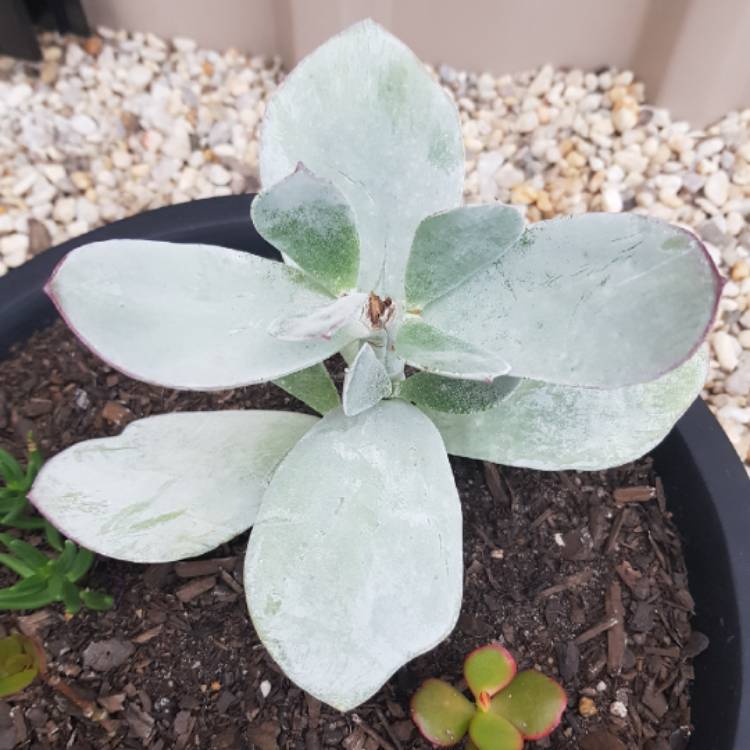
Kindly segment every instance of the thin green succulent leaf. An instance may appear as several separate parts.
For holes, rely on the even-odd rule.
[[[489,382],[507,373],[511,366],[501,357],[447,334],[415,317],[410,317],[401,325],[396,336],[395,347],[397,352],[408,364],[431,373],[457,379],[477,380]]]
[[[113,607],[114,601],[112,596],[100,592],[88,590],[87,589],[80,591],[80,596],[83,603],[86,607],[95,611],[103,611],[111,609]]]
[[[12,481],[22,481],[24,474],[19,464],[14,457],[4,450],[0,449],[0,476],[2,477],[6,484],[8,484]]]
[[[0,699],[20,692],[31,684],[38,674],[38,669],[36,666],[11,674],[0,676]]]
[[[462,135],[456,105],[430,76],[417,58],[405,45],[372,21],[360,22],[334,37],[297,65],[268,103],[261,132],[260,167],[263,185],[267,188],[289,175],[300,161],[320,178],[330,180],[345,196],[357,218],[360,247],[358,288],[403,300],[404,273],[414,231],[425,216],[460,205],[463,191],[464,160]],[[397,175],[398,189],[393,187]]]
[[[507,377],[494,378],[490,383],[472,380],[461,380],[425,372],[419,372],[410,376],[398,385],[398,397],[418,406],[449,413],[466,414],[485,410],[494,406],[504,399],[510,397],[515,389],[521,381],[517,378]]]
[[[20,539],[12,539],[8,545],[11,551],[23,562],[34,570],[44,567],[49,563],[49,558],[32,545]]]
[[[320,307],[273,320],[269,326],[269,334],[282,341],[301,342],[313,340],[330,340],[338,332],[347,332],[346,340],[350,341],[355,337],[365,334],[367,330],[361,320],[368,294],[356,292],[339,298]]]
[[[30,507],[24,496],[22,507],[9,514],[3,519],[3,523],[20,530],[46,530],[47,525],[44,519],[26,515]]]
[[[66,536],[97,553],[134,562],[163,562],[201,555],[251,527],[263,493],[277,463],[318,419],[312,416],[285,412],[231,411],[171,413],[134,421],[117,437],[91,440],[76,444],[47,461],[37,477],[30,495],[31,502]],[[221,508],[216,506],[216,498],[221,497]]]
[[[64,541],[64,547],[62,552],[55,563],[55,571],[63,575],[67,575],[71,570],[77,557],[78,549],[75,543],[74,543],[68,539]]]
[[[324,414],[340,406],[340,396],[324,362],[313,366],[274,381],[275,384],[319,413]]]
[[[424,320],[457,337],[502,356],[512,365],[510,375],[565,385],[610,388],[649,382],[687,360],[705,337],[713,320],[722,284],[716,268],[700,241],[688,232],[655,219],[633,214],[596,213],[541,222],[530,227],[517,244],[496,263],[423,309]]]
[[[58,552],[63,552],[64,548],[64,541],[57,529],[48,522],[45,521],[44,527],[46,540],[50,547]]]
[[[466,681],[476,700],[480,700],[480,694],[485,693],[491,697],[507,686],[516,674],[516,663],[511,654],[499,644],[493,643],[478,648],[472,651],[467,657],[464,664],[464,673]]]
[[[71,329],[90,349],[116,369],[145,382],[174,388],[214,391],[277,379],[326,359],[354,337],[342,331],[326,339],[288,342],[274,337],[268,331],[270,324],[279,318],[330,303],[330,298],[322,289],[313,287],[301,271],[280,263],[245,253],[215,246],[134,240],[112,240],[81,246],[67,255],[45,288]]]
[[[14,595],[21,594],[38,593],[46,588],[48,580],[48,575],[47,571],[39,571],[19,581],[12,586],[0,589],[0,595]]]
[[[476,707],[461,693],[449,684],[442,680],[432,678],[425,681],[411,699],[411,716],[423,736],[430,742],[437,746],[448,747],[457,744],[466,735],[470,722],[476,711]]]
[[[469,731],[470,739],[479,750],[522,750],[524,743],[523,737],[511,722],[499,715],[489,712],[478,711],[470,722]]]
[[[355,416],[372,407],[392,394],[392,384],[384,365],[378,358],[370,344],[365,343],[361,347],[351,366],[346,371],[343,388],[343,411],[348,416]]]
[[[406,271],[405,282],[406,302],[409,307],[421,309],[427,304],[459,286],[476,273],[501,257],[522,234],[524,226],[523,218],[517,209],[499,204],[487,204],[460,207],[428,217],[422,221],[418,227],[412,244]]]
[[[300,164],[293,173],[256,197],[251,205],[251,216],[256,229],[264,238],[287,256],[316,282],[336,296],[356,287],[359,264],[359,241],[353,212],[345,197],[337,187],[330,182],[318,178]]]
[[[244,579],[249,609],[256,631],[274,660],[294,683],[320,700],[342,711],[355,707],[374,694],[400,666],[444,640],[455,624],[460,609],[462,582],[461,511],[453,477],[437,430],[417,409],[401,401],[384,401],[352,418],[338,410],[329,413],[303,437],[280,464],[266,492],[248,546]]]
[[[536,740],[546,736],[557,727],[567,703],[567,696],[559,684],[537,670],[528,670],[519,673],[508,686],[494,697],[491,702],[491,714],[503,717],[512,723],[526,739]]]
[[[78,548],[74,559],[68,570],[64,573],[70,582],[78,582],[90,569],[94,560],[94,555],[90,550],[83,548]]]
[[[64,578],[62,574],[56,572],[51,575],[48,582],[47,589],[48,594],[53,600],[58,601],[62,599]]]
[[[554,385],[524,379],[510,397],[491,409],[470,415],[448,414],[431,409],[424,409],[438,427],[451,454],[508,465],[547,470],[598,470],[627,463],[647,453],[664,439],[676,422],[700,393],[708,371],[708,353],[703,348],[683,365],[650,383],[607,390]]]
[[[41,591],[33,591],[13,592],[9,590],[4,590],[0,591],[0,610],[31,610],[46,606],[54,602],[55,598],[51,597],[47,588],[47,582]]]
[[[34,569],[24,562],[13,555],[4,553],[0,553],[0,564],[4,565],[12,571],[24,578],[28,578],[34,574]]]
[[[66,612],[73,614],[77,614],[83,606],[79,591],[76,585],[63,577],[62,584],[62,600],[64,604]]]

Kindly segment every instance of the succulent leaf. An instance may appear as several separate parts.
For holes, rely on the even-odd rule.
[[[268,103],[261,132],[260,168],[263,185],[267,188],[288,176],[300,161],[316,175],[331,182],[345,195],[357,218],[360,246],[359,288],[402,300],[405,268],[414,231],[425,216],[460,205],[463,191],[464,154],[460,123],[454,103],[431,77],[417,58],[405,45],[372,21],[362,21],[326,42],[296,67]],[[394,175],[398,175],[398,189],[394,189]]]
[[[461,380],[419,371],[399,384],[398,397],[418,406],[443,412],[465,414],[487,410],[505,398],[511,395],[521,380],[510,377],[497,377],[490,383],[473,380]]]
[[[523,218],[516,208],[497,204],[465,206],[433,215],[423,220],[418,227],[412,245],[406,269],[405,290],[407,306],[421,309],[427,304],[462,284],[480,270],[498,259],[522,234],[524,225]]]
[[[198,390],[219,390],[276,379],[324,360],[349,341],[344,331],[328,340],[283,342],[267,333],[270,323],[280,317],[319,307],[331,301],[325,292],[312,288],[300,270],[246,253],[213,246],[134,240],[112,240],[78,247],[66,256],[45,288],[68,324],[89,348],[114,367],[139,380],[168,387]]]
[[[596,213],[541,222],[530,227],[515,246],[495,263],[423,310],[424,321],[454,336],[504,357],[511,365],[510,375],[565,385],[610,388],[649,382],[687,360],[700,344],[712,323],[722,285],[715,267],[698,238],[681,229],[641,215]]]
[[[332,183],[318,178],[300,165],[293,173],[256,197],[251,206],[251,216],[256,229],[268,241],[281,251],[314,280],[335,296],[356,287],[359,263],[359,243],[353,212],[345,197]]]
[[[510,365],[501,357],[461,340],[425,323],[417,318],[413,317],[407,319],[398,330],[395,343],[396,352],[410,365],[432,373],[455,379],[477,380],[489,382],[509,371]]]
[[[476,712],[476,707],[461,693],[443,680],[435,679],[427,679],[414,695],[411,702],[411,716],[422,735],[433,744],[444,747],[448,747],[457,744],[467,733],[470,721]]]
[[[454,627],[460,607],[462,587],[461,509],[454,481],[439,433],[423,414],[404,401],[384,401],[353,418],[338,410],[325,415],[293,448],[279,466],[263,498],[261,509],[250,537],[244,575],[249,610],[258,635],[277,664],[299,687],[339,710],[349,710],[373,695],[401,665],[438,644]]]
[[[249,528],[254,521],[263,491],[280,459],[318,419],[308,415],[266,411],[223,411],[219,412],[175,413],[150,417],[133,422],[117,437],[96,439],[78,443],[49,460],[37,476],[29,500],[67,536],[77,540],[90,550],[115,558],[137,562],[161,562],[201,555]],[[77,569],[74,548],[68,572]]]
[[[372,407],[383,399],[391,395],[392,389],[391,381],[383,364],[377,357],[372,347],[368,344],[364,343],[346,374],[343,387],[343,411],[348,416],[355,416]]]
[[[469,730],[470,739],[479,750],[522,750],[524,742],[521,734],[511,722],[501,716],[491,712],[478,711],[471,720]]]
[[[527,670],[517,674],[510,685],[496,695],[491,702],[490,715],[498,715],[510,721],[526,739],[539,739],[548,735],[557,727],[567,703],[567,696],[559,684],[537,670]]]
[[[351,334],[346,338],[349,342],[357,335],[364,335],[367,331],[361,320],[368,294],[355,292],[339,298],[322,306],[306,312],[289,316],[283,316],[271,322],[268,333],[281,340],[297,342],[322,339],[329,340],[339,331],[352,325]]]
[[[466,681],[475,698],[479,702],[480,696],[484,693],[491,697],[508,685],[516,673],[516,662],[510,653],[499,644],[494,643],[477,648],[468,655],[464,664],[464,673]]]
[[[324,363],[320,363],[274,381],[275,384],[319,413],[324,414],[340,406],[340,398],[335,385]]]
[[[12,634],[0,640],[0,698],[4,698],[22,690],[30,684],[40,672],[40,663],[36,649],[30,639],[20,634]]]
[[[511,396],[486,411],[470,414],[449,414],[422,407],[440,430],[449,453],[502,464],[546,470],[576,469],[581,470],[597,470],[627,463],[645,454],[663,440],[676,422],[700,393],[708,371],[707,349],[703,348],[680,367],[649,383],[606,390],[555,385],[523,379]]]

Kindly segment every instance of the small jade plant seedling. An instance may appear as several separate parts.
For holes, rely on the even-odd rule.
[[[474,705],[457,689],[441,679],[428,679],[413,697],[411,705],[412,718],[425,738],[436,745],[446,747],[458,744],[468,733],[469,739],[467,747],[479,750],[521,750],[525,740],[536,740],[547,736],[558,726],[567,702],[566,694],[558,683],[536,670],[529,670],[518,673],[515,661],[509,652],[498,644],[490,644],[472,651],[465,660],[464,676],[475,700]]]
[[[243,584],[256,633],[288,677],[315,697],[344,711],[368,700],[401,665],[442,641],[455,626],[461,604],[463,574],[461,506],[447,454],[540,469],[599,469],[631,461],[659,443],[701,390],[709,363],[702,342],[711,325],[722,283],[701,241],[683,229],[636,214],[592,214],[544,221],[528,227],[517,209],[499,204],[463,206],[464,140],[456,105],[408,48],[382,28],[367,20],[336,36],[299,64],[267,104],[260,139],[261,191],[249,208],[255,230],[280,251],[283,262],[213,245],[117,239],[80,246],[67,255],[45,287],[65,320],[88,347],[117,370],[156,386],[211,391],[273,381],[322,415],[251,410],[164,414],[134,421],[119,436],[80,442],[44,464],[29,498],[63,533],[98,553],[135,562],[165,562],[203,554],[251,527]],[[324,362],[338,352],[349,362],[340,398]]]
[[[32,639],[17,633],[15,633],[0,639],[0,699],[21,691],[33,682],[43,668],[44,658],[38,646]]]
[[[75,614],[84,606],[94,610],[109,609],[112,605],[112,597],[98,592],[79,588],[78,584],[89,570],[94,560],[93,553],[66,539],[45,519],[34,514],[26,498],[43,463],[41,453],[30,435],[27,442],[27,464],[25,469],[7,452],[0,450],[0,479],[4,485],[0,489],[0,524],[22,530],[37,530],[43,533],[52,552],[49,556],[33,545],[6,532],[0,532],[0,543],[7,552],[0,552],[0,563],[23,579],[12,586],[0,589],[0,609],[22,610],[39,608],[58,601],[63,602],[68,613]]]

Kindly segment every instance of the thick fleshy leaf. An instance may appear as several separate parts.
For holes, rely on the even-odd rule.
[[[411,716],[423,736],[432,743],[439,746],[447,747],[457,744],[466,734],[470,722],[476,711],[476,707],[461,693],[445,681],[433,678],[426,680],[414,695],[411,701]]]
[[[524,742],[522,736],[510,721],[494,713],[478,711],[470,722],[469,730],[470,738],[479,750],[522,750]]]
[[[429,372],[452,378],[491,381],[509,371],[510,365],[501,357],[452,336],[415,318],[409,318],[399,328],[395,342],[396,352],[409,364]]]
[[[419,371],[400,383],[398,389],[398,397],[416,405],[444,412],[465,414],[484,410],[490,408],[505,398],[510,397],[521,380],[510,377],[500,377],[489,383],[472,380],[461,380]]]
[[[430,216],[421,222],[416,232],[408,260],[405,279],[406,299],[408,306],[421,309],[430,302],[459,286],[481,269],[498,259],[522,235],[524,224],[523,217],[515,208],[498,204],[465,206]]]
[[[548,735],[557,727],[567,703],[567,696],[559,684],[539,671],[527,670],[516,675],[511,684],[492,699],[490,715],[494,714],[506,718],[519,730],[526,739],[539,739]]]
[[[377,357],[371,346],[365,342],[360,349],[351,366],[346,373],[343,388],[343,411],[348,416],[354,416],[372,407],[383,399],[391,395],[392,389],[391,381],[383,364]]]
[[[336,408],[341,404],[338,392],[324,363],[320,363],[275,381],[274,383],[296,398],[302,401],[320,414],[324,414]]]
[[[516,673],[516,662],[510,653],[499,644],[493,643],[478,648],[472,651],[467,657],[464,664],[464,673],[467,683],[475,698],[479,700],[481,694],[485,693],[491,697],[508,685]]]
[[[623,464],[642,456],[662,441],[675,423],[700,393],[707,374],[708,360],[705,349],[701,349],[685,364],[650,383],[607,390],[561,386],[524,379],[508,398],[487,411],[466,415],[448,414],[424,408],[440,430],[449,453],[502,464],[546,470],[576,469],[581,470],[596,470]]]
[[[345,195],[356,216],[360,242],[359,289],[403,299],[404,272],[412,239],[419,223],[428,215],[460,205],[463,189],[464,159],[461,129],[455,104],[425,70],[424,66],[404,44],[372,21],[362,21],[326,42],[296,67],[268,103],[261,132],[260,171],[266,189],[291,173],[299,161],[319,177],[330,180]]]
[[[280,340],[297,342],[320,339],[330,340],[337,332],[346,332],[346,341],[367,334],[367,329],[361,321],[368,295],[363,293],[356,292],[344,296],[310,311],[276,319],[269,325],[269,333]]]
[[[89,440],[73,445],[44,464],[33,485],[29,499],[46,518],[66,536],[98,554],[134,562],[163,562],[201,555],[246,530],[253,524],[263,493],[278,462],[318,419],[309,415],[270,411],[222,411],[216,412],[174,413],[144,418],[131,423],[120,436]]]
[[[511,375],[567,385],[611,388],[648,382],[685,361],[697,348],[711,326],[722,284],[713,263],[700,241],[688,232],[655,219],[632,214],[596,213],[536,223],[528,229],[519,242],[497,262],[424,309],[424,320],[461,339],[501,355],[512,365]]]
[[[343,194],[332,183],[318,178],[300,165],[293,174],[257,196],[251,205],[251,216],[256,229],[268,241],[284,253],[314,280],[336,295],[356,287],[359,264],[359,242],[353,213]]]
[[[244,579],[250,613],[258,635],[283,672],[300,687],[338,710],[349,710],[373,695],[402,664],[435,646],[450,633],[458,617],[462,591],[462,547],[460,502],[439,433],[424,415],[403,401],[385,401],[353,418],[340,411],[331,412],[307,433],[283,460],[265,494],[248,546]]]
[[[113,240],[81,246],[67,255],[45,288],[68,325],[91,350],[118,370],[139,380],[169,387],[198,390],[220,390],[275,379],[322,361],[351,340],[344,330],[328,339],[299,342],[280,341],[268,333],[269,324],[277,318],[319,307],[331,301],[328,295],[313,288],[302,272],[281,263],[217,246],[132,240]]]

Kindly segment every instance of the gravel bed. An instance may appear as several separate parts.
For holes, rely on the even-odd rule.
[[[102,29],[90,39],[43,36],[44,63],[31,64],[0,57],[0,276],[49,246],[98,226],[161,205],[258,189],[258,127],[267,98],[285,76],[279,59],[199,49],[191,40],[176,38],[167,42],[153,35]],[[432,71],[455,98],[461,111],[467,155],[465,195],[468,202],[497,200],[520,206],[530,221],[584,211],[636,211],[683,225],[700,234],[728,280],[711,340],[712,366],[704,394],[745,463],[750,462],[750,109],[731,113],[705,130],[671,118],[669,111],[647,105],[643,84],[628,71],[541,68],[503,77],[460,71],[443,64]]]

